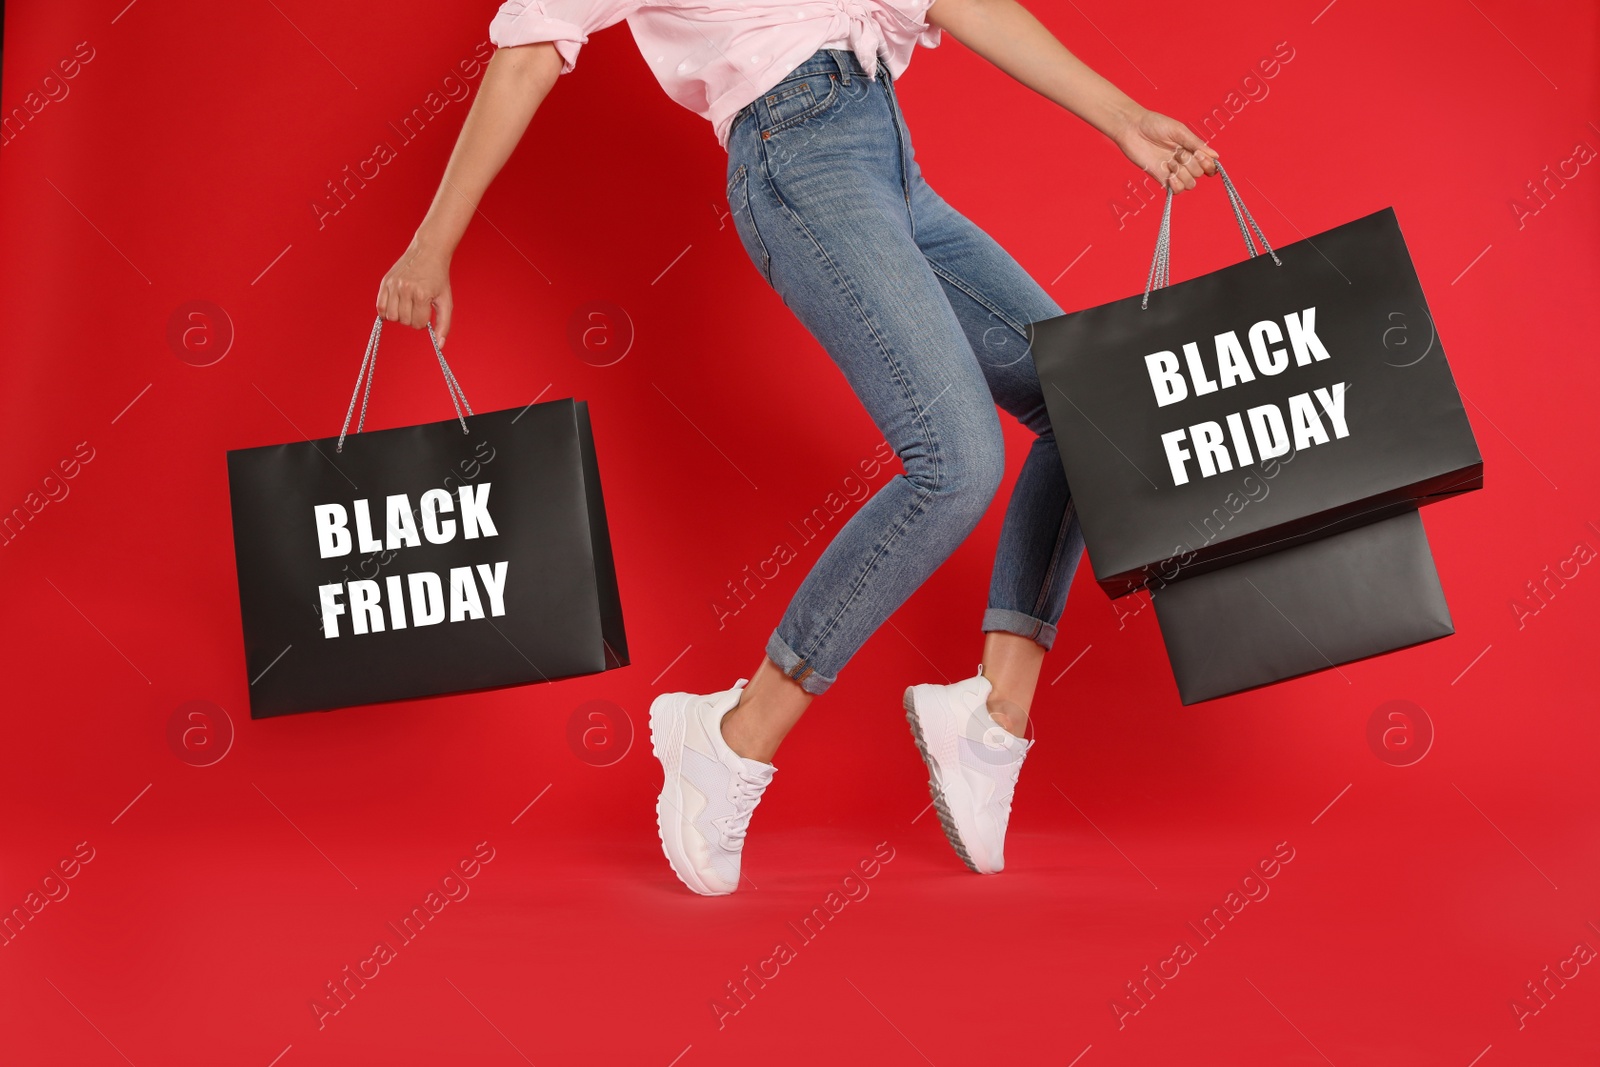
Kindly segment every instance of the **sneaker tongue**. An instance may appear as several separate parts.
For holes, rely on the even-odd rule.
[[[740,762],[750,775],[763,779],[770,779],[775,771],[774,765],[739,756]]]

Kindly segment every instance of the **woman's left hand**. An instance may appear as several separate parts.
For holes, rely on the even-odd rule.
[[[1193,189],[1201,176],[1216,173],[1216,153],[1209,148],[1182,123],[1165,115],[1146,110],[1133,119],[1114,139],[1125,155],[1143,170],[1175,192]]]

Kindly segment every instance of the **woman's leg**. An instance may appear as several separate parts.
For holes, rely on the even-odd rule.
[[[1046,650],[1033,639],[1002,630],[995,630],[984,633],[982,660],[983,675],[991,684],[991,691],[987,699],[987,709],[991,718],[1015,737],[1025,736],[1032,703]]]
[[[905,466],[842,527],[801,584],[768,642],[761,689],[753,686],[725,720],[724,736],[735,749],[770,753],[803,709],[804,698],[825,692],[857,649],[961,543],[984,514],[1004,473],[1003,441],[988,382],[940,280],[918,246],[912,225],[902,132],[882,72],[877,83],[839,71],[812,76],[809,99],[832,101],[794,122],[760,102],[730,138],[730,204],[735,225],[752,259],[837,365]],[[791,83],[764,99],[793,100]]]
[[[911,167],[911,201],[919,246],[934,270],[974,352],[995,402],[1035,434],[1008,504],[992,574],[987,610],[983,616],[983,672],[993,688],[988,700],[990,715],[1011,733],[1023,736],[1045,652],[1051,647],[1084,544],[1027,341],[1027,324],[1062,314],[1061,309],[997,242],[950,206],[925,182],[913,159]]]
[[[994,565],[987,609],[983,615],[983,677],[945,685],[917,685],[907,689],[905,704],[914,739],[930,773],[930,790],[942,829],[959,857],[978,874],[1003,871],[1006,832],[1021,765],[1033,745],[1024,736],[1045,653],[1051,645],[1084,544],[1027,344],[1027,324],[1060,314],[1060,309],[1002,248],[933,193],[911,159],[909,196],[919,247],[938,278],[994,400],[1035,434],[1007,508]]]

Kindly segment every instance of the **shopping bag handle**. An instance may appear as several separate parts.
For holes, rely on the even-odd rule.
[[[375,318],[350,404],[336,447],[336,452],[341,452],[359,396],[360,400],[360,415],[355,430],[356,434],[362,432],[374,373],[377,350],[384,322],[384,318],[380,315]],[[469,432],[464,417],[474,413],[442,352],[442,348],[430,320],[427,325],[428,332],[464,434]]]
[[[1174,191],[1169,187],[1141,308],[1147,308],[1151,290],[1167,287],[1170,279],[1170,220]],[[1249,254],[1253,258],[1259,254],[1251,235],[1252,229],[1263,250],[1281,267],[1281,262],[1243,202],[1237,190],[1220,162],[1215,160],[1216,171],[1222,182]]]

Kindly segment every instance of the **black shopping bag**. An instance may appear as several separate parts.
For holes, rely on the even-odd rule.
[[[1153,601],[1182,704],[1189,705],[1447,636],[1454,631],[1418,510],[1408,512],[1151,589]]]
[[[1394,212],[1386,209],[1272,251],[1225,173],[1222,179],[1251,256],[1246,261],[1167,287],[1171,201],[1170,193],[1146,293],[1031,325],[1031,348],[1097,581],[1113,597],[1341,531],[1482,485],[1482,461]],[[1252,230],[1268,255],[1257,255]]]
[[[629,663],[587,405],[568,399],[473,415],[434,338],[436,353],[458,417],[442,422],[362,433],[382,319],[376,320],[344,425],[347,431],[359,397],[362,418],[349,436],[229,451],[226,456],[252,718],[535,682],[595,673]]]

